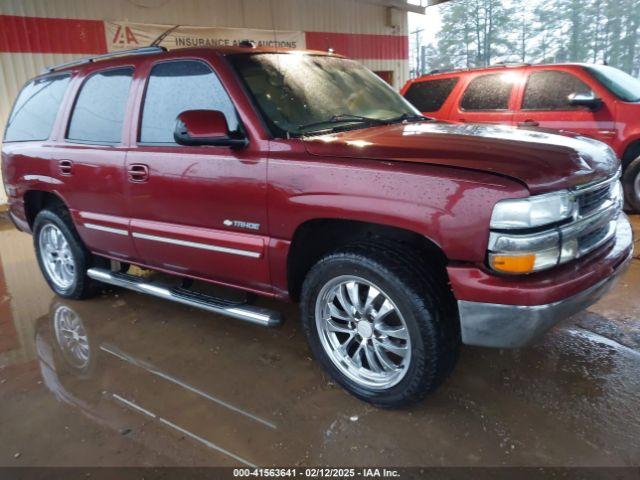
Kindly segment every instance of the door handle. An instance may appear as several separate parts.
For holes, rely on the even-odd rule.
[[[536,127],[540,125],[538,121],[532,120],[529,119],[518,123],[517,125],[519,126],[526,127]]]
[[[69,160],[62,160],[58,162],[59,172],[60,174],[64,176],[68,176],[72,175],[73,171],[73,162]]]
[[[130,182],[137,183],[142,183],[148,181],[149,175],[149,169],[147,165],[141,164],[131,164],[128,168],[128,178]]]

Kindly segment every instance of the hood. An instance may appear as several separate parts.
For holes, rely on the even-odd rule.
[[[310,155],[412,162],[469,169],[496,174],[514,179],[526,185],[531,193],[540,193],[582,185],[614,174],[619,166],[619,162],[610,148],[604,143],[577,135],[552,133],[538,129],[519,129],[507,126],[493,125],[436,123],[410,123],[375,127],[313,137],[304,137],[305,147]]]

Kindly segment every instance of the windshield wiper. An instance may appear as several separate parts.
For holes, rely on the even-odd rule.
[[[358,115],[344,114],[336,114],[328,119],[297,126],[298,130],[306,130],[306,129],[324,125],[339,123],[361,123],[369,125],[383,125],[388,124],[386,120],[377,119]]]
[[[381,119],[349,114],[336,114],[326,120],[309,123],[298,126],[298,130],[304,130],[315,127],[340,123],[361,123],[367,125],[387,125],[395,123],[407,121],[411,122],[434,121],[436,120],[434,118],[412,113],[405,113],[401,115],[387,119]],[[335,127],[326,129],[334,131]]]
[[[404,113],[402,115],[383,120],[385,123],[389,124],[401,122],[405,121],[414,122],[431,121],[435,121],[435,118],[426,116],[419,114]]]

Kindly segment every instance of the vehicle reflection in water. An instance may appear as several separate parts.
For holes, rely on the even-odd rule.
[[[170,429],[241,464],[255,466],[251,461],[191,431],[145,406],[145,397],[135,400],[136,395],[122,390],[121,374],[111,370],[132,369],[131,375],[143,374],[152,377],[151,382],[160,379],[174,386],[194,394],[203,401],[210,402],[226,411],[223,415],[238,415],[267,430],[278,430],[274,422],[209,393],[162,370],[148,361],[129,354],[100,333],[99,326],[92,324],[91,318],[85,320],[80,312],[80,305],[73,306],[56,299],[52,304],[50,317],[41,318],[36,327],[36,348],[43,379],[47,387],[61,400],[80,409],[85,415],[106,425],[116,428],[124,419],[121,412],[114,412],[113,404],[123,405],[132,412],[142,415],[154,420],[157,424]]]

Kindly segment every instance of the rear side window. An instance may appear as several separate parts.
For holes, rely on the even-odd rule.
[[[201,109],[222,111],[225,115],[231,132],[238,129],[237,116],[232,102],[216,75],[211,68],[202,62],[189,60],[158,63],[151,71],[147,87],[141,124],[140,141],[144,143],[174,143],[174,132],[177,116],[184,111]]]
[[[105,144],[113,144],[121,142],[125,110],[131,84],[133,72],[133,68],[127,67],[101,71],[93,74],[86,79],[77,98],[68,131],[67,138],[74,141]]]
[[[424,81],[414,82],[405,93],[405,98],[417,108],[420,112],[434,112],[440,110],[459,80],[458,76],[453,78],[437,79]]]
[[[568,96],[574,93],[583,94],[589,94],[593,91],[587,85],[574,75],[563,71],[558,71],[547,70],[543,71],[534,71],[530,76],[526,86],[522,106],[522,110],[569,110],[581,108],[569,104]]]
[[[69,83],[70,75],[65,75],[36,79],[29,83],[23,88],[16,101],[7,123],[4,140],[8,142],[15,141],[26,141],[45,140],[49,138],[61,103]]]
[[[500,73],[477,77],[471,81],[466,90],[462,99],[461,104],[461,109],[471,111],[504,110],[508,110],[513,84],[513,78],[507,74]]]

